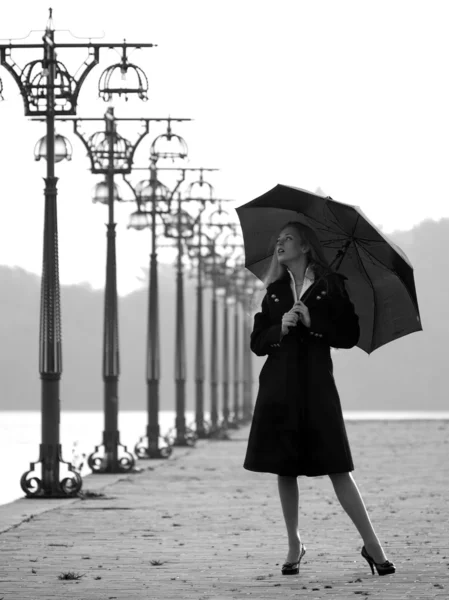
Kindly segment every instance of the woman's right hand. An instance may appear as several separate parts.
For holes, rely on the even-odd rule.
[[[296,326],[299,320],[299,317],[296,307],[283,314],[282,321],[282,327],[281,331],[283,336],[287,334],[291,328]]]

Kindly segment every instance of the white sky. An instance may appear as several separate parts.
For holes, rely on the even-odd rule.
[[[359,205],[373,222],[383,226],[385,232],[412,227],[427,218],[449,217],[447,185],[449,157],[449,93],[448,76],[449,54],[449,2],[432,0],[308,0],[237,0],[79,1],[53,0],[55,29],[69,29],[76,35],[105,35],[104,41],[155,42],[159,47],[141,51],[130,58],[147,71],[150,87],[150,102],[115,102],[116,116],[189,117],[195,120],[176,129],[189,144],[191,166],[219,167],[221,172],[210,177],[218,197],[233,198],[237,207],[282,182],[314,191],[318,186],[335,200]],[[45,133],[44,125],[26,120],[20,95],[10,75],[0,66],[5,102],[0,103],[0,264],[19,266],[41,274],[44,162],[32,159],[35,142]],[[84,148],[67,125],[60,124],[57,129],[71,139],[74,149],[73,161],[57,166],[59,197],[60,275],[62,283],[90,282],[96,288],[104,287],[106,207],[91,204],[91,189],[101,178],[90,174]],[[140,286],[136,278],[148,261],[150,234],[125,229],[133,204],[117,207],[118,293],[125,294]],[[0,37],[22,37],[32,29],[44,29],[50,0],[11,1],[0,22]],[[78,117],[102,116],[108,105],[97,98],[96,87],[100,73],[117,58],[106,50],[85,83],[79,99]],[[135,162],[144,167],[152,135],[144,141]],[[74,59],[60,51],[57,58],[68,65]],[[24,64],[18,51],[14,56],[17,63]],[[133,181],[145,178],[142,172]]]

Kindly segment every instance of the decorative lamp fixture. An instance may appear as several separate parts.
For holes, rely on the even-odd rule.
[[[214,189],[212,185],[203,179],[203,173],[201,170],[199,180],[192,183],[188,186],[186,194],[189,199],[194,200],[200,201],[204,204],[207,202],[213,202],[214,198]]]
[[[107,68],[102,74],[99,81],[99,96],[105,101],[110,101],[115,93],[120,96],[124,95],[127,101],[129,94],[136,95],[142,100],[148,100],[148,80],[143,70],[128,61],[126,52],[127,50],[126,42],[122,47],[122,56],[121,61]]]
[[[185,159],[188,154],[188,148],[186,142],[182,137],[172,133],[171,126],[171,119],[169,118],[168,120],[166,133],[160,135],[155,138],[150,149],[150,154],[151,160],[155,161],[161,158],[164,159],[170,159],[173,161],[176,159]]]
[[[93,134],[88,140],[88,144],[92,157],[94,168],[107,172],[109,164],[109,133],[100,131]],[[113,154],[114,172],[129,172],[130,168],[130,162],[132,154],[132,147],[129,141],[124,138],[114,131],[113,136]]]
[[[146,213],[141,211],[140,206],[137,211],[133,212],[130,216],[129,223],[127,227],[129,229],[131,228],[140,231],[148,227],[149,227],[149,223],[148,218]]]
[[[180,228],[178,222],[178,214],[172,214],[170,218],[165,219],[165,237],[175,238],[179,236],[186,239],[194,237],[194,220],[190,214],[183,210],[182,209],[180,216]]]
[[[169,196],[169,190],[166,186],[156,179],[149,179],[139,182],[136,186],[135,191],[136,195],[140,202],[144,203],[151,202],[154,198],[157,202],[168,200]]]
[[[68,139],[61,135],[55,134],[54,146],[55,162],[56,163],[60,162],[65,159],[70,161],[72,157],[72,146]],[[38,161],[42,158],[47,159],[47,136],[43,136],[36,144],[34,152],[35,160]]]
[[[96,184],[93,190],[92,199],[93,203],[100,203],[105,205],[109,205],[109,190],[107,181],[103,181],[97,184]],[[121,201],[121,198],[118,186],[114,182],[114,201]]]

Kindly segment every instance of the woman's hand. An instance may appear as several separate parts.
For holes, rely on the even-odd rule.
[[[296,326],[299,320],[299,315],[293,308],[282,316],[282,326],[281,330],[283,336],[288,334],[290,328]]]
[[[299,318],[304,325],[308,328],[310,328],[311,324],[311,320],[308,307],[300,300],[298,300],[294,305],[293,310],[298,313]]]
[[[310,328],[311,322],[309,311],[307,306],[302,302],[299,299],[294,305],[291,310],[284,314],[282,318],[282,335],[286,335],[292,327],[295,327],[300,320],[307,328]]]

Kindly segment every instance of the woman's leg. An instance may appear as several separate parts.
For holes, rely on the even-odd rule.
[[[351,474],[347,472],[345,473],[337,473],[329,475],[336,493],[337,497],[343,508],[351,519],[359,532],[362,538],[367,551],[377,563],[382,563],[387,560],[379,540],[374,530],[359,490]]]
[[[298,513],[299,509],[299,492],[297,478],[290,476],[278,476],[278,486],[281,504],[287,530],[289,549],[286,562],[297,562],[300,551],[300,544],[299,521]]]

